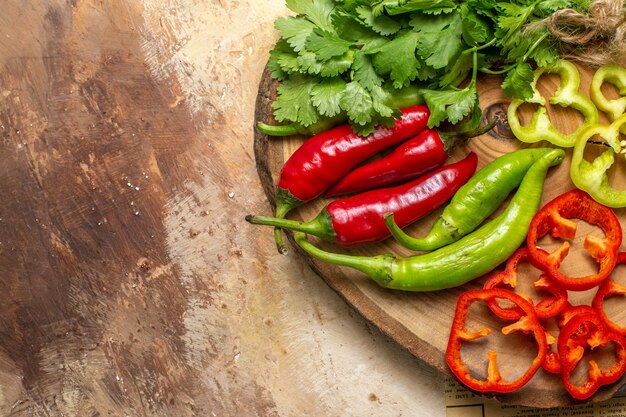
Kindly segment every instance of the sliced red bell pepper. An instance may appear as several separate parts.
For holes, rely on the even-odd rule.
[[[597,313],[590,312],[573,316],[560,331],[557,344],[561,365],[561,377],[566,390],[575,398],[580,400],[589,399],[601,386],[613,383],[621,377],[626,370],[626,339],[609,328]],[[615,353],[615,363],[608,369],[602,370],[594,359],[588,361],[589,368],[587,380],[581,386],[573,382],[571,378],[573,372],[584,357],[585,350],[613,344]]]
[[[563,310],[568,305],[567,295],[567,291],[554,283],[544,273],[532,284],[538,289],[548,292],[551,296],[544,298],[534,305],[538,318],[547,318],[555,316]],[[506,264],[504,271],[492,275],[485,283],[483,288],[487,289],[492,288],[501,288],[506,285],[514,290],[517,286],[518,273],[517,270],[520,263],[529,262],[527,247],[521,247],[510,257]],[[501,318],[513,320],[519,319],[524,313],[521,309],[513,307],[501,307],[498,303],[490,299],[487,303],[490,309]],[[519,294],[532,303],[534,303],[531,298],[523,294]]]
[[[569,304],[559,315],[560,319],[558,324],[559,328],[563,328],[574,316],[582,314],[590,314],[597,313],[591,305],[573,305]]]
[[[596,293],[592,302],[593,307],[603,319],[609,328],[625,337],[626,335],[626,327],[620,325],[611,320],[608,316],[604,308],[604,300],[612,296],[619,295],[626,295],[626,286],[618,283],[609,277],[600,286]],[[618,257],[617,264],[626,264],[626,252],[619,252]]]
[[[596,312],[592,306],[588,305],[573,305],[568,302],[563,310],[558,315],[559,320],[558,320],[557,324],[560,330],[570,320],[575,316],[581,314],[595,314]],[[545,360],[542,364],[542,368],[547,371],[556,374],[560,374],[562,369],[560,358],[557,351],[549,351],[546,356]],[[551,345],[557,341],[547,332],[548,338],[548,344]]]
[[[600,284],[611,272],[616,264],[618,250],[622,241],[622,232],[619,220],[611,209],[595,201],[585,192],[578,189],[573,189],[555,198],[540,209],[531,222],[527,239],[527,245],[531,262],[538,268],[544,271],[561,286],[566,289],[580,291],[592,288]],[[600,266],[597,273],[579,277],[572,277],[559,270],[562,261],[568,254],[570,243],[566,240],[560,248],[550,253],[537,246],[537,242],[549,233],[555,238],[574,239],[578,223],[570,219],[579,219],[601,228],[606,236],[602,239],[588,234],[584,241],[584,247]]]
[[[507,393],[515,391],[527,383],[537,371],[544,360],[547,350],[546,334],[537,317],[533,305],[522,297],[511,291],[499,288],[487,289],[472,290],[462,293],[457,302],[455,313],[446,352],[446,360],[450,369],[459,380],[470,389],[480,392]],[[512,381],[505,381],[500,374],[497,364],[497,352],[491,350],[488,354],[488,366],[486,379],[482,380],[473,377],[461,356],[461,345],[465,342],[487,336],[491,333],[491,329],[485,328],[472,332],[467,331],[465,324],[471,305],[476,302],[486,302],[497,299],[507,300],[524,312],[520,319],[500,330],[506,335],[516,331],[533,334],[537,348],[537,355],[523,374],[518,378]]]

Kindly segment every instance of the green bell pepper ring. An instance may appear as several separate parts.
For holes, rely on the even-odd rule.
[[[459,286],[491,271],[511,256],[525,240],[530,223],[540,206],[544,182],[548,169],[560,163],[566,153],[561,149],[554,149],[535,162],[526,173],[517,191],[502,214],[455,242],[429,253],[406,257],[384,254],[373,256],[359,256],[325,251],[310,243],[303,232],[297,232],[294,236],[297,244],[310,255],[322,261],[353,268],[366,274],[382,287],[406,291],[434,291]]]
[[[570,168],[570,176],[575,186],[589,194],[593,199],[602,204],[614,208],[626,207],[626,191],[620,191],[610,186],[607,171],[614,163],[615,154],[621,154],[620,131],[626,127],[626,114],[619,117],[609,125],[596,125],[586,128],[578,137],[573,153]],[[594,137],[603,138],[608,146],[607,150],[590,162],[583,157],[588,141]]]
[[[626,68],[613,64],[609,64],[599,68],[594,74],[590,88],[590,98],[595,104],[597,108],[605,113],[611,122],[613,122],[626,112]],[[602,86],[605,82],[613,85],[618,88],[621,97],[617,99],[607,99],[601,89]],[[624,126],[621,131],[626,134],[626,126]]]
[[[547,67],[535,70],[532,85],[534,96],[525,101],[521,99],[515,99],[510,103],[507,114],[509,125],[514,135],[522,142],[533,143],[545,140],[557,146],[567,148],[575,146],[577,135],[587,127],[598,123],[599,118],[597,109],[591,100],[579,93],[580,76],[576,66],[567,60],[559,60]],[[560,87],[550,99],[550,103],[564,107],[572,107],[583,115],[584,121],[575,132],[568,134],[561,133],[552,124],[547,113],[545,98],[538,91],[536,85],[539,78],[543,73],[551,73],[558,74],[560,78]],[[534,112],[530,121],[527,125],[522,126],[518,116],[518,108],[525,103],[539,104],[538,109]]]

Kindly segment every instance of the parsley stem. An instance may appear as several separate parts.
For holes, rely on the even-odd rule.
[[[528,60],[528,58],[530,55],[539,45],[544,40],[549,36],[549,32],[546,31],[545,33],[538,38],[528,50],[525,54],[522,59],[524,61]]]
[[[530,55],[539,45],[544,40],[550,35],[546,32],[538,38],[528,50],[520,60],[519,62],[523,62],[527,61]],[[504,74],[509,71],[517,65],[517,61],[516,63],[510,65],[502,69],[498,70],[493,70],[484,67],[480,69],[481,72],[492,75],[499,75]]]
[[[487,48],[491,46],[495,43],[497,39],[493,38],[488,42],[482,45],[475,46],[464,50],[463,49],[462,54],[467,54]]]
[[[472,78],[471,83],[475,83],[477,79],[478,69],[478,49],[475,49],[473,53],[472,60]]]

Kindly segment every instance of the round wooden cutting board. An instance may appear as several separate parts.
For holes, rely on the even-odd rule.
[[[444,355],[456,302],[460,293],[469,289],[481,287],[486,277],[479,278],[459,288],[428,293],[406,293],[381,288],[360,272],[324,263],[310,257],[299,249],[288,232],[292,250],[285,256],[304,256],[313,269],[339,294],[369,321],[412,354],[446,375],[452,375],[446,365]],[[505,97],[500,88],[501,79],[497,77],[481,78],[479,86],[480,102],[484,119],[491,119],[497,115],[502,116],[496,127],[488,133],[460,144],[453,149],[449,162],[461,159],[471,150],[479,155],[478,170],[499,156],[517,149],[530,146],[551,146],[546,143],[529,145],[518,142],[508,128],[505,116],[509,100]],[[283,163],[305,139],[304,137],[270,138],[255,129],[255,155],[259,174],[268,198],[272,205],[265,214],[272,214],[277,178]],[[517,392],[497,397],[501,402],[538,407],[551,407],[576,403],[563,388],[559,378],[540,369],[528,384]],[[585,275],[594,267],[582,246],[582,239],[586,233],[597,233],[592,226],[581,224],[571,250],[562,268],[573,275]],[[574,188],[569,176],[571,150],[567,150],[567,158],[558,166],[551,169],[545,182],[542,205],[562,193]],[[500,367],[513,373],[528,360],[527,351],[533,348],[533,341],[517,337],[508,342],[513,347],[499,354]],[[271,103],[276,93],[276,84],[266,69],[260,84],[255,117],[256,121],[275,123],[272,116]],[[414,254],[389,239],[379,244],[352,248],[348,251],[337,246],[310,238],[315,243],[328,250],[363,255],[371,255],[390,252],[401,255]],[[573,110],[548,108],[553,124],[563,132],[573,132],[582,118]],[[330,200],[318,199],[290,213],[289,217],[298,220],[309,220],[315,217]],[[440,209],[405,229],[410,235],[423,236],[440,213]],[[486,351],[469,351],[464,357],[473,371],[485,373]],[[547,98],[558,88],[559,76],[545,76],[540,79],[539,90]],[[599,390],[589,401],[600,401],[611,397],[625,383],[624,377],[617,383]],[[569,294],[571,304],[589,304],[595,290]],[[581,92],[587,94],[593,71],[581,67]],[[626,309],[618,305],[613,316],[626,322]],[[615,170],[612,181],[617,186],[624,181],[619,170]],[[533,108],[523,108],[522,120],[527,120]],[[621,220],[626,219],[626,212],[621,209],[616,211]],[[274,245],[271,237],[266,244]]]

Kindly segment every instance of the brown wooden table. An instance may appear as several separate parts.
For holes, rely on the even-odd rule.
[[[190,0],[61,0],[37,1],[5,0],[0,15],[0,342],[0,415],[158,416],[349,416],[444,415],[442,377],[395,345],[353,311],[297,257],[276,255],[270,230],[252,227],[242,220],[247,213],[269,213],[269,206],[258,180],[252,148],[252,121],[258,84],[269,51],[277,36],[272,24],[275,17],[287,13],[283,0],[266,1]]]

